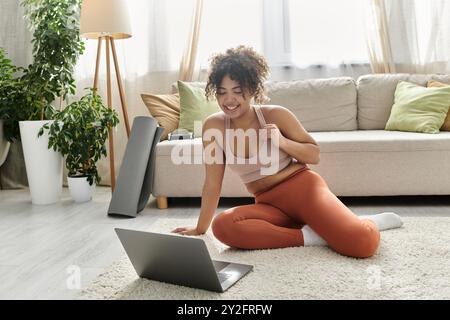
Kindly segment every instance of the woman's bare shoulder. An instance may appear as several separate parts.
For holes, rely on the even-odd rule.
[[[222,131],[224,130],[225,124],[224,126],[225,114],[221,111],[215,113],[210,115],[204,120],[203,125],[204,128],[208,128],[213,129],[213,128],[218,129]]]
[[[261,110],[265,119],[266,119],[266,122],[270,123],[272,119],[273,120],[279,118],[280,113],[282,113],[289,109],[286,109],[288,108],[278,105],[261,105]]]
[[[225,120],[224,113],[220,111],[211,115],[207,117],[203,123],[203,132],[202,137],[205,138],[206,136],[209,141],[213,136],[215,141],[217,139],[218,146],[223,149],[223,138],[225,130],[225,126],[224,121]],[[206,134],[207,129],[210,131]],[[215,131],[219,129],[219,132]]]

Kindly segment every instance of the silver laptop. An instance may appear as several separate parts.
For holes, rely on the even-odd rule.
[[[212,260],[203,239],[182,236],[115,228],[117,234],[135,270],[140,277],[169,283],[219,292],[223,292],[229,288],[254,268],[249,265]]]

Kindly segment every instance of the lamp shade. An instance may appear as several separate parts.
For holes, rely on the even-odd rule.
[[[102,36],[110,36],[115,39],[122,39],[131,37],[131,28],[128,10],[126,3],[126,0],[83,0],[81,8],[80,27],[80,35],[85,38],[96,39]]]

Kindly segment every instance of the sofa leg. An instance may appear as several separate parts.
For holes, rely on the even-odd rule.
[[[158,196],[156,200],[157,200],[157,208],[162,209],[167,209],[168,207],[168,201],[167,197],[159,196]]]

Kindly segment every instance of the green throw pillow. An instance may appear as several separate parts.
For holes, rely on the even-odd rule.
[[[195,137],[202,137],[201,125],[194,129],[194,121],[200,121],[203,125],[203,122],[208,116],[221,110],[216,100],[216,99],[207,101],[205,95],[205,89],[193,87],[182,81],[177,81],[180,98],[180,115],[179,128],[182,128],[194,133]]]
[[[450,87],[425,87],[405,81],[399,81],[396,88],[394,102],[389,119],[384,130],[392,130],[431,133],[439,133],[440,128],[444,122],[450,105]]]

